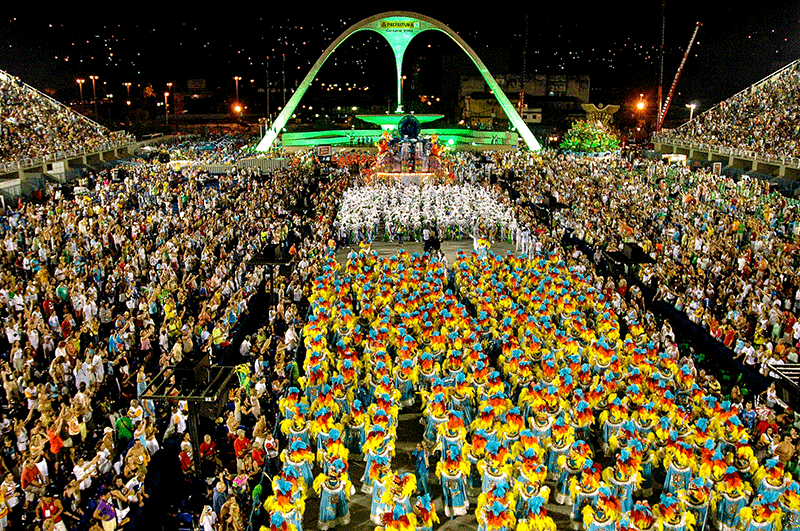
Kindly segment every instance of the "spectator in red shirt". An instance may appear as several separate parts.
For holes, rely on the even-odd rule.
[[[257,447],[253,447],[251,453],[252,459],[259,469],[263,467],[266,460],[267,455],[263,448]]]
[[[181,443],[181,451],[179,455],[179,458],[182,470],[185,476],[195,471],[194,464],[192,458],[192,450],[191,443],[185,441]]]
[[[199,445],[199,452],[201,460],[201,473],[206,477],[210,477],[216,475],[222,466],[221,460],[219,459],[217,446],[209,434],[205,434],[203,442]]]
[[[35,463],[32,459],[27,459],[24,464],[20,477],[20,485],[25,494],[25,509],[27,512],[30,503],[44,495],[44,478]]]
[[[250,442],[243,429],[237,429],[237,439],[235,439],[233,445],[237,463],[237,472],[241,472],[244,468],[244,457],[250,448]]]
[[[735,329],[731,325],[728,329],[724,336],[723,342],[728,348],[732,348],[736,335]]]

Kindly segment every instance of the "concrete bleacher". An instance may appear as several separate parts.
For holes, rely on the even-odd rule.
[[[76,122],[87,128],[96,130],[108,137],[90,146],[83,144],[74,146],[69,149],[57,148],[29,157],[19,157],[11,159],[0,159],[0,193],[7,197],[14,197],[25,193],[26,183],[32,180],[39,180],[45,175],[63,182],[71,165],[79,164],[83,165],[98,164],[104,161],[128,157],[136,147],[135,138],[124,132],[110,132],[100,125],[86,117],[78,114],[65,105],[19,80],[19,79],[0,69],[0,87],[13,83],[15,88],[29,93],[31,98],[44,108],[67,115]],[[4,98],[0,97],[0,120],[3,126],[9,130],[20,126],[11,116],[11,105],[4,109],[2,103]]]

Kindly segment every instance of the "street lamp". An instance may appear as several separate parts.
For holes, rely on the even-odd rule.
[[[124,86],[126,87],[127,95],[127,100],[130,101],[130,88],[132,84],[133,83],[128,82],[124,82],[123,85]]]
[[[92,82],[93,90],[93,97],[96,102],[96,82],[99,78],[98,76],[90,75],[89,77]]]
[[[84,103],[83,92],[82,88],[86,80],[81,78],[76,79],[76,81],[79,85],[80,93],[80,99],[82,104]]]
[[[165,113],[165,124],[168,124],[168,97],[170,93],[165,91],[164,95]]]
[[[236,101],[240,100],[239,99],[239,81],[243,79],[239,76],[234,76],[235,84],[236,97]]]
[[[695,103],[690,103],[692,104],[686,104],[686,107],[690,109],[690,122],[693,118],[693,113],[697,106]]]
[[[89,77],[92,82],[93,90],[93,96],[95,111],[95,115],[98,115],[97,103],[96,92],[96,82],[99,78],[98,76],[90,75]]]

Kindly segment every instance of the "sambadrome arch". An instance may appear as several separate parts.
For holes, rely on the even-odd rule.
[[[398,112],[402,112],[402,66],[404,54],[409,43],[420,33],[430,30],[438,30],[449,36],[471,59],[492,91],[514,128],[523,139],[530,150],[540,150],[539,144],[512,104],[472,48],[467,45],[465,41],[446,25],[432,18],[412,12],[398,11],[378,14],[356,23],[340,35],[323,53],[310,70],[257,147],[258,151],[268,151],[290,118],[321,67],[342,42],[355,33],[367,30],[377,32],[387,40],[394,53],[396,64]]]

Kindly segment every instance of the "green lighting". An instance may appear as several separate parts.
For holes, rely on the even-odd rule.
[[[385,38],[394,52],[396,65],[398,112],[402,112],[402,94],[403,84],[402,67],[403,57],[409,42],[421,32],[431,30],[441,31],[451,38],[471,59],[481,74],[515,129],[519,132],[528,147],[533,150],[540,150],[540,145],[521,118],[513,105],[475,52],[449,27],[434,19],[414,13],[401,11],[383,13],[364,19],[349,28],[330,44],[313,66],[257,147],[258,151],[268,151],[297,106],[323,64],[345,39],[354,33],[365,30],[377,32]]]
[[[359,140],[365,141],[359,146],[375,150],[374,144],[380,140],[383,131],[376,129],[365,130],[334,130],[285,133],[282,138],[284,147],[293,147],[300,148],[327,145],[345,148],[358,145]],[[502,133],[456,129],[422,129],[421,136],[426,137],[439,134],[440,142],[452,147],[500,146],[518,146],[518,135],[514,133]]]
[[[405,114],[377,114],[373,115],[356,115],[356,117],[368,123],[380,126],[384,130],[395,130]],[[443,117],[445,115],[437,114],[414,114],[414,117],[422,124],[429,123]]]

